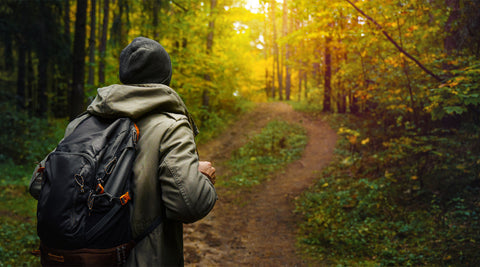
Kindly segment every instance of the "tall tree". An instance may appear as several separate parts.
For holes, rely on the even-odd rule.
[[[17,74],[17,94],[16,98],[17,102],[17,109],[20,110],[25,110],[26,88],[25,84],[26,80],[26,55],[27,51],[26,46],[22,41],[18,46],[18,58],[17,67],[18,67]]]
[[[278,43],[277,36],[276,21],[276,17],[275,13],[276,9],[276,0],[272,0],[271,2],[272,8],[272,24],[274,51],[274,55],[276,70],[278,81],[278,87],[279,99],[283,101],[283,76],[281,71],[280,56],[279,48]]]
[[[109,20],[109,0],[103,0],[103,13],[102,30],[101,37],[99,45],[99,63],[98,74],[99,84],[101,85],[105,84],[105,73],[106,57],[107,39]]]
[[[73,53],[73,83],[70,101],[70,119],[73,119],[84,110],[84,96],[85,98],[84,89],[85,67],[85,60],[86,26],[87,0],[77,0],[77,6],[75,26],[74,44]]]
[[[63,18],[64,28],[63,32],[66,43],[68,43],[68,45],[70,45],[71,39],[70,34],[71,36],[70,29],[70,0],[65,0],[63,10],[64,8]]]
[[[210,12],[208,26],[207,40],[206,45],[206,54],[208,55],[212,55],[213,49],[214,34],[215,26],[215,16],[214,16],[217,3],[217,1],[215,0],[210,0]],[[208,85],[203,89],[202,98],[202,106],[206,107],[207,109],[210,105],[210,95],[209,90],[210,84],[212,80],[210,73],[206,73],[205,76],[205,80],[207,81]]]
[[[275,84],[276,76],[276,70],[277,54],[278,48],[276,45],[276,40],[275,27],[272,26],[272,30],[271,39],[273,51],[272,52],[273,57],[272,58],[272,76],[271,91],[271,95],[272,99],[275,99],[276,95],[276,89]],[[274,11],[275,6],[273,2],[269,5],[270,7],[270,14],[269,16],[273,26],[275,22],[275,9]]]
[[[94,85],[95,83],[95,73],[94,75],[95,67],[94,69],[95,63],[95,57],[96,35],[96,0],[90,0],[90,26],[89,47],[89,63],[88,82],[86,82],[90,85]]]
[[[46,2],[43,1],[39,2],[40,8],[40,17],[42,18],[38,26],[38,30],[39,36],[42,36],[37,43],[37,52],[39,60],[38,66],[38,90],[39,88],[38,97],[39,108],[37,111],[37,116],[45,116],[48,109],[48,99],[47,95],[48,81],[48,70],[50,62],[51,55],[50,54],[50,49],[51,33],[49,33],[49,29],[52,24],[52,15]]]
[[[286,100],[290,100],[291,82],[290,61],[289,63],[290,58],[290,54],[289,45],[287,41],[285,44],[285,96]],[[288,25],[289,21],[288,16],[288,11],[287,0],[283,0],[283,35],[285,38],[288,34]]]
[[[331,90],[332,92],[331,84],[332,72],[331,51],[330,47],[331,43],[331,38],[332,37],[328,36],[326,38],[324,52],[324,90],[323,107],[323,111],[327,112],[331,111]]]

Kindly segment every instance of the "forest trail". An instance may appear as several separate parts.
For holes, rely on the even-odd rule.
[[[284,172],[277,173],[269,180],[253,188],[234,192],[224,188],[217,188],[219,198],[213,211],[204,219],[191,225],[185,225],[184,231],[185,249],[185,266],[297,266],[307,265],[295,252],[295,235],[298,218],[293,212],[294,206],[293,199],[314,182],[315,173],[321,170],[331,159],[336,141],[336,135],[326,122],[312,118],[304,114],[294,111],[289,104],[277,103],[261,103],[252,111],[239,118],[236,123],[217,138],[199,147],[200,159],[213,161],[217,171],[218,180],[229,175],[225,162],[230,158],[232,151],[240,147],[252,136],[257,133],[270,121],[274,119],[280,119],[301,124],[307,131],[309,140],[301,159],[290,164]]]

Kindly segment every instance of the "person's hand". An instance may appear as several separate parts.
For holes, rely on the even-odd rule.
[[[212,166],[211,162],[205,161],[200,161],[199,163],[198,170],[202,173],[207,176],[212,183],[215,184],[216,178],[215,172],[215,168]]]

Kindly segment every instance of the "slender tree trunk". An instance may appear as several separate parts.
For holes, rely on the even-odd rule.
[[[37,111],[37,115],[41,117],[45,116],[47,112],[48,108],[48,99],[47,95],[48,79],[48,67],[50,59],[49,48],[49,44],[46,38],[40,38],[37,44],[39,61],[38,64],[38,99],[39,107]],[[47,21],[50,17],[46,10],[45,3],[40,1],[40,11],[44,20],[40,22],[39,26],[40,32],[40,36],[47,36],[48,30],[47,25]]]
[[[84,89],[85,67],[85,58],[86,28],[87,0],[77,0],[77,6],[75,26],[75,30],[73,56],[73,83],[71,96],[70,103],[70,119],[72,120],[84,110]]]
[[[32,55],[31,46],[27,44],[27,72],[26,77],[27,75],[26,96],[26,106],[29,111],[30,116],[34,113],[35,106],[35,102],[37,101],[33,101],[34,97],[33,97],[35,89],[34,90],[35,76]]]
[[[103,12],[102,33],[101,38],[99,46],[99,61],[98,76],[100,86],[105,84],[105,69],[106,59],[105,61],[106,53],[107,41],[109,14],[109,0],[103,0]]]
[[[291,82],[290,61],[289,63],[290,57],[290,52],[289,50],[290,48],[287,42],[285,45],[285,96],[286,100],[290,100]],[[288,34],[288,24],[289,22],[288,17],[287,0],[284,0],[283,5],[283,35],[285,38]]]
[[[298,71],[298,102],[302,101],[301,100],[302,94],[302,88],[303,76],[303,72],[300,68]]]
[[[125,1],[123,0],[117,0],[118,13],[115,12],[117,9],[113,9],[113,20],[112,25],[110,29],[110,36],[112,44],[116,47],[122,47],[123,33],[123,19],[124,5]]]
[[[275,42],[276,44],[275,35],[273,29],[272,30],[271,38],[272,44],[271,48],[274,51],[270,50],[272,53],[272,65],[271,94],[272,99],[275,99],[276,95],[276,89],[275,84],[276,76],[276,65]],[[274,24],[275,18],[274,5],[270,4],[270,16],[272,25]]]
[[[276,70],[278,81],[278,87],[279,99],[283,101],[283,96],[282,92],[283,88],[282,73],[280,67],[280,60],[279,49],[277,41],[276,19],[275,15],[276,7],[276,0],[272,0],[271,4],[272,6],[272,20],[273,34],[274,54],[274,58],[275,62]]]
[[[64,9],[63,18],[64,26],[64,30],[63,34],[67,44],[69,45],[71,44],[70,31],[70,0],[65,0],[64,3]]]
[[[13,46],[12,44],[13,40],[12,41],[13,36],[12,35],[5,32],[4,35],[3,39],[5,43],[4,54],[3,59],[4,57],[4,64],[2,67],[2,69],[4,69],[9,72],[13,72],[15,70],[14,69],[10,67],[14,65],[13,50]]]
[[[153,34],[154,39],[157,40],[158,40],[159,36],[158,26],[159,22],[159,18],[160,2],[155,0],[154,0],[152,4],[153,4],[152,13]]]
[[[17,74],[17,92],[16,96],[17,108],[19,111],[25,109],[25,101],[26,89],[25,85],[26,77],[26,54],[27,50],[22,41],[18,46],[18,50],[17,67],[18,67]]]
[[[90,13],[90,27],[89,48],[89,69],[88,82],[86,82],[90,85],[94,85],[95,83],[95,77],[94,73],[95,69],[95,57],[96,35],[96,0],[90,0],[91,2]]]
[[[325,73],[324,76],[324,92],[323,107],[323,111],[328,112],[332,111],[331,110],[331,77],[332,73],[331,68],[332,68],[331,63],[331,51],[330,49],[331,37],[326,37],[325,47],[324,62]]]
[[[206,51],[207,55],[211,56],[213,51],[214,32],[215,28],[215,20],[214,16],[217,2],[215,1],[217,0],[210,0],[210,18],[208,26],[208,30],[206,47]],[[202,106],[209,108],[210,104],[209,84],[204,90],[203,89],[202,98]],[[210,73],[206,73],[205,76],[205,80],[209,83],[212,81],[212,77],[211,77]]]
[[[445,52],[449,55],[453,55],[458,49],[458,42],[457,44],[458,36],[458,27],[455,26],[456,22],[458,22],[460,18],[461,13],[460,12],[460,0],[445,0],[445,5],[450,8],[450,13],[447,21],[445,24],[444,29],[446,33],[446,36],[444,40],[444,48]]]
[[[264,37],[265,45],[263,49],[264,49],[264,58],[265,62],[268,62],[269,51],[268,44],[268,37],[267,16],[264,16]],[[272,88],[270,88],[269,74],[268,67],[266,64],[265,69],[265,85],[266,95],[268,99],[270,97]],[[264,12],[267,14],[268,10],[266,10],[266,5],[263,5],[263,8],[265,8]]]
[[[307,100],[308,100],[308,72],[306,69],[303,74],[304,74],[304,99]],[[306,68],[307,63],[304,63]]]

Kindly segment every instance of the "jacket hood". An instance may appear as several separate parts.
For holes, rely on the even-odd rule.
[[[143,37],[137,37],[126,47],[122,51],[120,55],[119,67],[119,75],[120,81],[124,84],[139,84],[160,83],[168,86],[170,82],[172,74],[172,69],[170,57],[166,50],[156,41]]]
[[[136,120],[147,114],[152,113],[169,112],[189,116],[186,106],[178,94],[168,86],[160,84],[121,85],[116,84],[97,89],[97,96],[87,108],[87,112],[102,117],[112,118],[121,117],[128,117]]]

